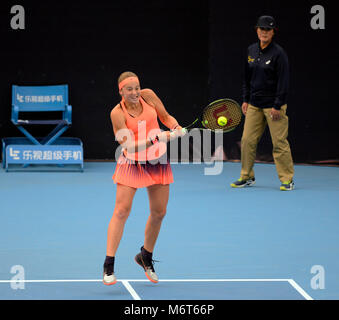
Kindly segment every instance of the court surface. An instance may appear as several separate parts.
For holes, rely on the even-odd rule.
[[[160,260],[154,265],[161,282],[154,284],[147,281],[142,270],[133,260],[143,243],[144,228],[148,214],[148,202],[146,190],[141,188],[136,194],[133,205],[116,258],[115,271],[119,281],[113,286],[106,286],[101,283],[103,261],[105,257],[107,227],[113,211],[116,187],[111,179],[115,166],[114,162],[86,162],[84,172],[6,172],[0,169],[0,300],[59,300],[191,300],[260,300],[339,299],[339,261],[338,254],[339,240],[338,225],[339,167],[328,167],[295,165],[296,190],[289,192],[281,192],[274,164],[255,164],[256,186],[236,190],[228,185],[239,177],[240,163],[224,162],[222,174],[206,176],[205,171],[209,164],[172,164],[175,182],[170,186],[170,198],[166,215],[154,254],[154,259]]]

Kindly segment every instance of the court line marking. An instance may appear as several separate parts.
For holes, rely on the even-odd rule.
[[[288,282],[294,279],[275,279],[277,278],[271,279],[258,279],[243,278],[239,279],[160,279],[159,282],[257,282]],[[43,280],[45,279],[39,280],[29,280],[18,279],[14,280],[0,280],[0,283],[18,283],[23,282],[27,283],[50,282],[101,282],[103,279],[55,279]],[[116,281],[121,282],[126,281],[129,282],[147,282],[150,280],[144,279],[121,279]]]
[[[129,283],[127,280],[122,280],[121,282],[132,296],[134,300],[141,300],[141,298],[140,297]]]
[[[315,300],[307,293],[306,292],[306,291],[299,286],[293,279],[289,279],[288,283],[289,282],[305,299],[310,300]]]
[[[313,300],[313,298],[292,279],[270,279],[260,278],[256,279],[250,278],[243,279],[162,279],[158,282],[287,282],[300,294],[307,300]],[[28,283],[46,283],[69,282],[101,282],[103,279],[66,279],[44,280],[18,280],[0,280],[0,283],[21,283],[19,282]],[[121,279],[116,282],[121,282],[132,296],[134,300],[141,300],[140,296],[137,294],[129,282],[149,282],[149,280],[143,279]]]

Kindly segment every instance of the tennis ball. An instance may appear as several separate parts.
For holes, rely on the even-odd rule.
[[[225,126],[227,123],[227,118],[223,116],[220,116],[217,120],[218,125],[221,126]]]

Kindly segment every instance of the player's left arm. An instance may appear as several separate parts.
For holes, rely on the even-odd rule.
[[[157,113],[158,117],[163,124],[171,130],[176,129],[181,129],[181,127],[178,123],[176,119],[168,113],[164,105],[160,99],[154,92],[153,90],[149,89],[143,89],[141,92],[142,97],[150,104],[154,107]]]

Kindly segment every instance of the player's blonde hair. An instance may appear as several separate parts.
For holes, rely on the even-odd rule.
[[[130,71],[125,71],[127,72],[123,72],[118,78],[118,85],[125,79],[129,77],[134,77],[138,78],[138,77],[135,73]]]

